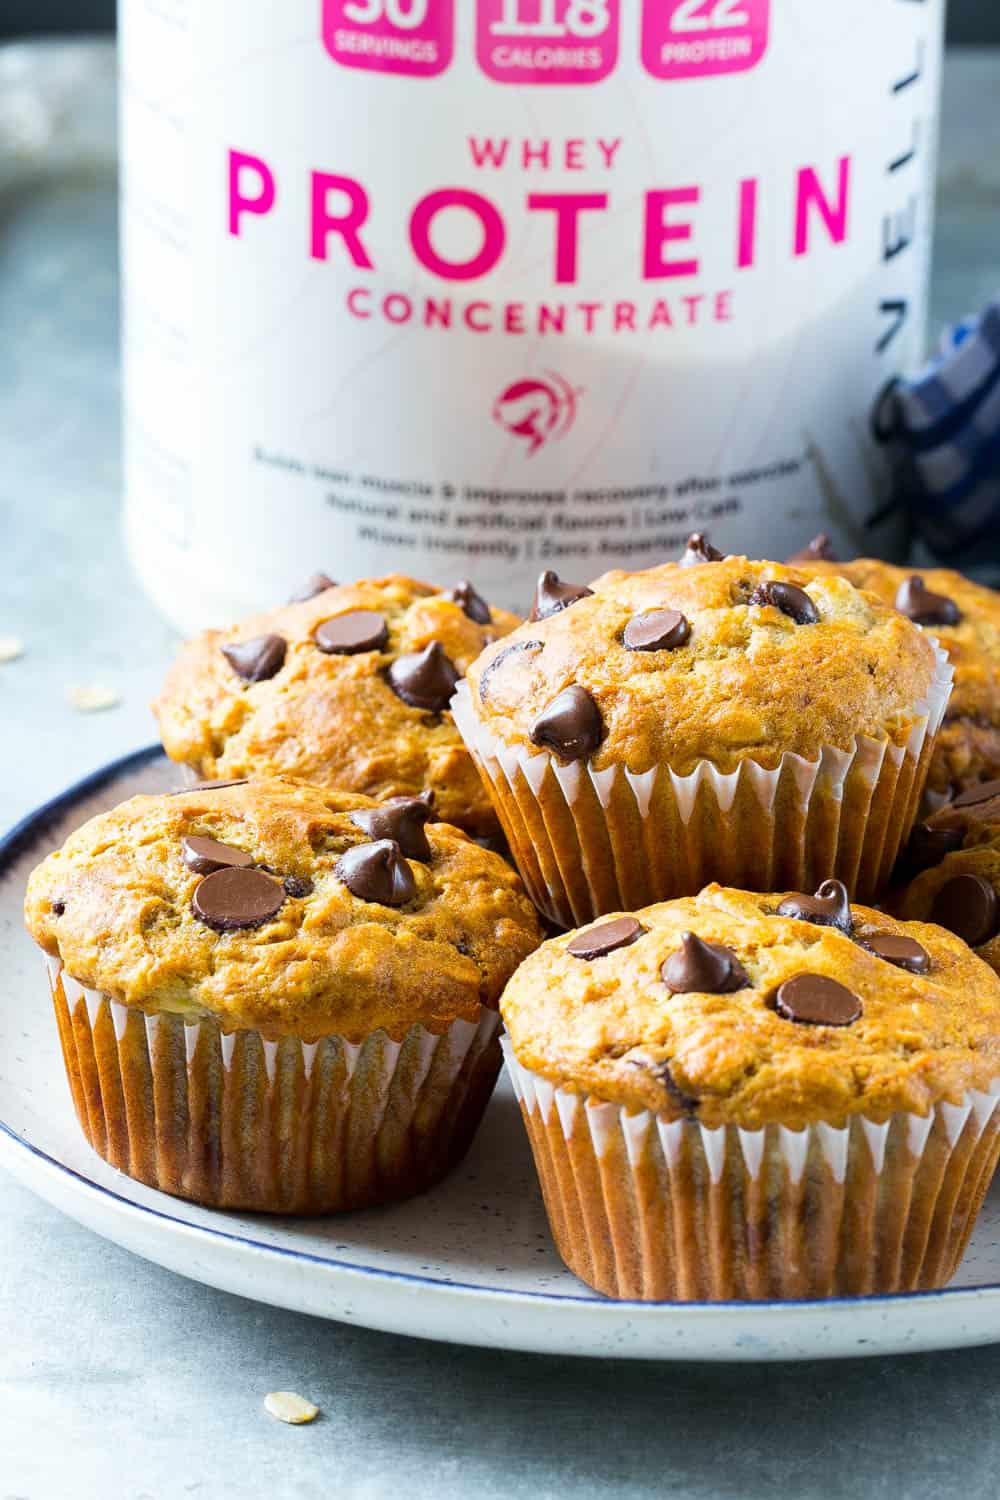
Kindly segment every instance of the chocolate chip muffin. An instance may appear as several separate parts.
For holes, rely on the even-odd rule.
[[[166,796],[139,796],[89,821],[32,873],[26,900],[26,925],[47,955],[66,1068],[81,1125],[92,1146],[114,1166],[154,1188],[219,1207],[316,1214],[386,1201],[422,1191],[461,1158],[477,1126],[499,1070],[497,1001],[504,982],[540,939],[536,916],[513,869],[458,830],[435,819],[430,797],[376,801],[280,778],[224,782]]]
[[[1000,780],[973,786],[915,828],[896,872],[901,883],[888,903],[903,916],[944,926],[967,942],[996,972],[1000,973]]]
[[[336,587],[317,574],[291,604],[223,631],[207,631],[185,646],[154,706],[167,754],[204,778],[286,773],[328,787],[382,797],[434,791],[441,818],[479,836],[496,833],[496,819],[447,707],[458,679],[485,645],[510,632],[518,618],[488,605],[466,581],[447,593],[398,575]]]
[[[711,885],[698,895],[623,914],[545,943],[520,968],[504,991],[505,1049],[537,1164],[554,1237],[567,1265],[608,1296],[679,1300],[827,1296],[930,1288],[944,1284],[956,1270],[1000,1151],[1000,979],[956,937],[937,926],[906,922],[849,902],[844,885],[831,880],[814,893],[752,894]]]
[[[697,890],[712,878],[754,889],[814,885],[836,875],[855,893],[871,895],[884,884],[921,794],[951,675],[940,651],[917,626],[838,576],[814,577],[778,564],[717,556],[703,537],[694,537],[681,561],[636,574],[610,573],[482,652],[455,698],[456,721],[481,769],[529,892],[548,917],[564,925]]]
[[[813,573],[841,573],[859,588],[872,592],[937,637],[954,667],[954,687],[930,768],[926,794],[933,809],[967,787],[1000,776],[1000,594],[949,569],[933,569],[920,572],[868,558],[840,563],[827,556],[795,564]],[[810,546],[817,548],[822,539],[818,538]]]

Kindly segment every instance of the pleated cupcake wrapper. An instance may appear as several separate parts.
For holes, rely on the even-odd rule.
[[[522,877],[533,900],[550,919],[565,927],[580,925],[608,912],[635,910],[651,903],[695,893],[711,880],[751,890],[814,889],[826,878],[841,878],[855,900],[870,900],[884,885],[915,816],[950,693],[954,668],[934,641],[936,672],[926,699],[913,707],[913,727],[904,746],[860,735],[848,751],[826,747],[813,762],[787,752],[775,770],[747,759],[733,773],[722,773],[705,759],[684,777],[662,764],[639,774],[617,765],[599,771],[583,761],[564,764],[547,752],[508,746],[479,721],[467,683],[461,683],[451,704],[456,723],[483,776]]]
[[[417,1024],[398,1043],[380,1029],[357,1045],[335,1035],[310,1044],[291,1037],[271,1041],[255,1031],[224,1032],[214,1020],[187,1021],[174,1013],[147,1015],[76,983],[57,960],[46,961],[67,1074],[78,1119],[91,1146],[113,1166],[151,1187],[212,1206],[301,1214],[330,1213],[409,1196],[431,1185],[455,1165],[467,1149],[491,1094],[500,1065],[499,1016],[483,1007],[477,1023],[457,1019],[440,1037]]]
[[[692,1121],[668,1121],[648,1111],[636,1113],[559,1089],[518,1063],[506,1036],[501,1042],[532,1147],[554,1240],[567,1266],[584,1281],[610,1297],[649,1300],[742,1300],[827,1297],[929,1289],[945,1285],[958,1267],[1000,1153],[1000,1079],[987,1092],[969,1091],[957,1106],[941,1101],[926,1117],[899,1111],[881,1124],[856,1115],[843,1128],[821,1123],[798,1131],[774,1124],[752,1131],[726,1125],[712,1130]]]

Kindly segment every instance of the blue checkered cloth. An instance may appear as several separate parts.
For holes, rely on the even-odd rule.
[[[930,548],[943,559],[957,560],[959,554],[973,554],[984,562],[1000,561],[1000,303],[997,299],[978,319],[968,319],[945,332],[935,355],[917,375],[895,382],[882,399],[875,418],[876,435],[888,445],[893,458],[895,499],[907,509],[916,528]]]

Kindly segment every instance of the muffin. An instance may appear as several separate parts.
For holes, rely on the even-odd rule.
[[[940,805],[962,790],[981,781],[1000,777],[1000,594],[949,569],[933,569],[920,572],[867,558],[841,564],[828,558],[799,563],[807,571],[846,576],[856,587],[871,591],[927,629],[939,640],[954,667],[954,686],[928,775],[927,798],[932,807]]]
[[[525,624],[476,659],[455,698],[456,721],[479,765],[530,895],[549,918],[564,926],[696,891],[710,879],[759,890],[813,886],[835,875],[855,894],[870,896],[882,886],[913,820],[951,677],[941,651],[915,624],[837,576],[813,578],[778,564],[696,555],[685,560],[639,573],[608,573],[561,610]]]
[[[661,904],[547,942],[521,966],[502,996],[506,1056],[529,1136],[556,1245],[570,1270],[605,1295],[648,1300],[809,1298],[927,1289],[947,1283],[960,1261],[1000,1150],[1000,980],[961,940],[937,926],[904,922],[849,902],[843,885],[833,880],[815,894],[755,895],[711,885],[696,896]]]
[[[897,870],[901,884],[888,900],[893,910],[906,918],[939,923],[966,941],[996,972],[1000,973],[1000,780],[971,787],[952,802],[915,828]]]
[[[382,798],[433,790],[441,819],[482,837],[496,833],[495,815],[447,708],[457,680],[485,645],[512,630],[518,617],[490,607],[467,582],[447,593],[398,575],[336,587],[320,576],[310,581],[298,601],[225,630],[205,632],[185,646],[154,706],[167,754],[204,779],[287,773],[322,786]]]
[[[324,1214],[412,1195],[431,1185],[462,1158],[488,1101],[500,1063],[496,1004],[504,982],[540,939],[537,920],[513,869],[458,830],[434,821],[427,798],[382,803],[277,777],[200,787],[172,795],[138,796],[86,823],[32,873],[26,900],[26,926],[46,954],[65,1065],[79,1121],[92,1147],[112,1165],[151,1187],[211,1206],[288,1213]]]

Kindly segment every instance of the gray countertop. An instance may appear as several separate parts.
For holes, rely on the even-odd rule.
[[[358,1497],[507,1496],[515,1489],[537,1500],[570,1495],[721,1497],[748,1500],[781,1490],[798,1500],[921,1500],[957,1494],[970,1500],[997,1495],[1000,1442],[1000,1348],[859,1362],[753,1368],[583,1362],[437,1346],[310,1320],[257,1305],[184,1281],[98,1239],[0,1176],[0,1500],[169,1500],[189,1496]],[[153,737],[147,706],[175,642],[126,571],[119,535],[117,325],[113,172],[96,147],[67,164],[51,151],[45,173],[0,184],[0,422],[6,459],[0,471],[1,633],[24,639],[24,658],[0,667],[0,828],[73,779]],[[934,323],[980,306],[1000,285],[1000,53],[953,53],[947,65]],[[113,107],[110,54],[84,68],[65,55],[63,88],[85,94],[96,121]],[[297,1389],[322,1406],[322,1419],[306,1429],[280,1427],[261,1410],[266,1391]],[[0,52],[0,130],[40,128],[17,102],[18,56]],[[67,691],[96,681],[122,700],[106,713],[82,714],[68,706]]]

